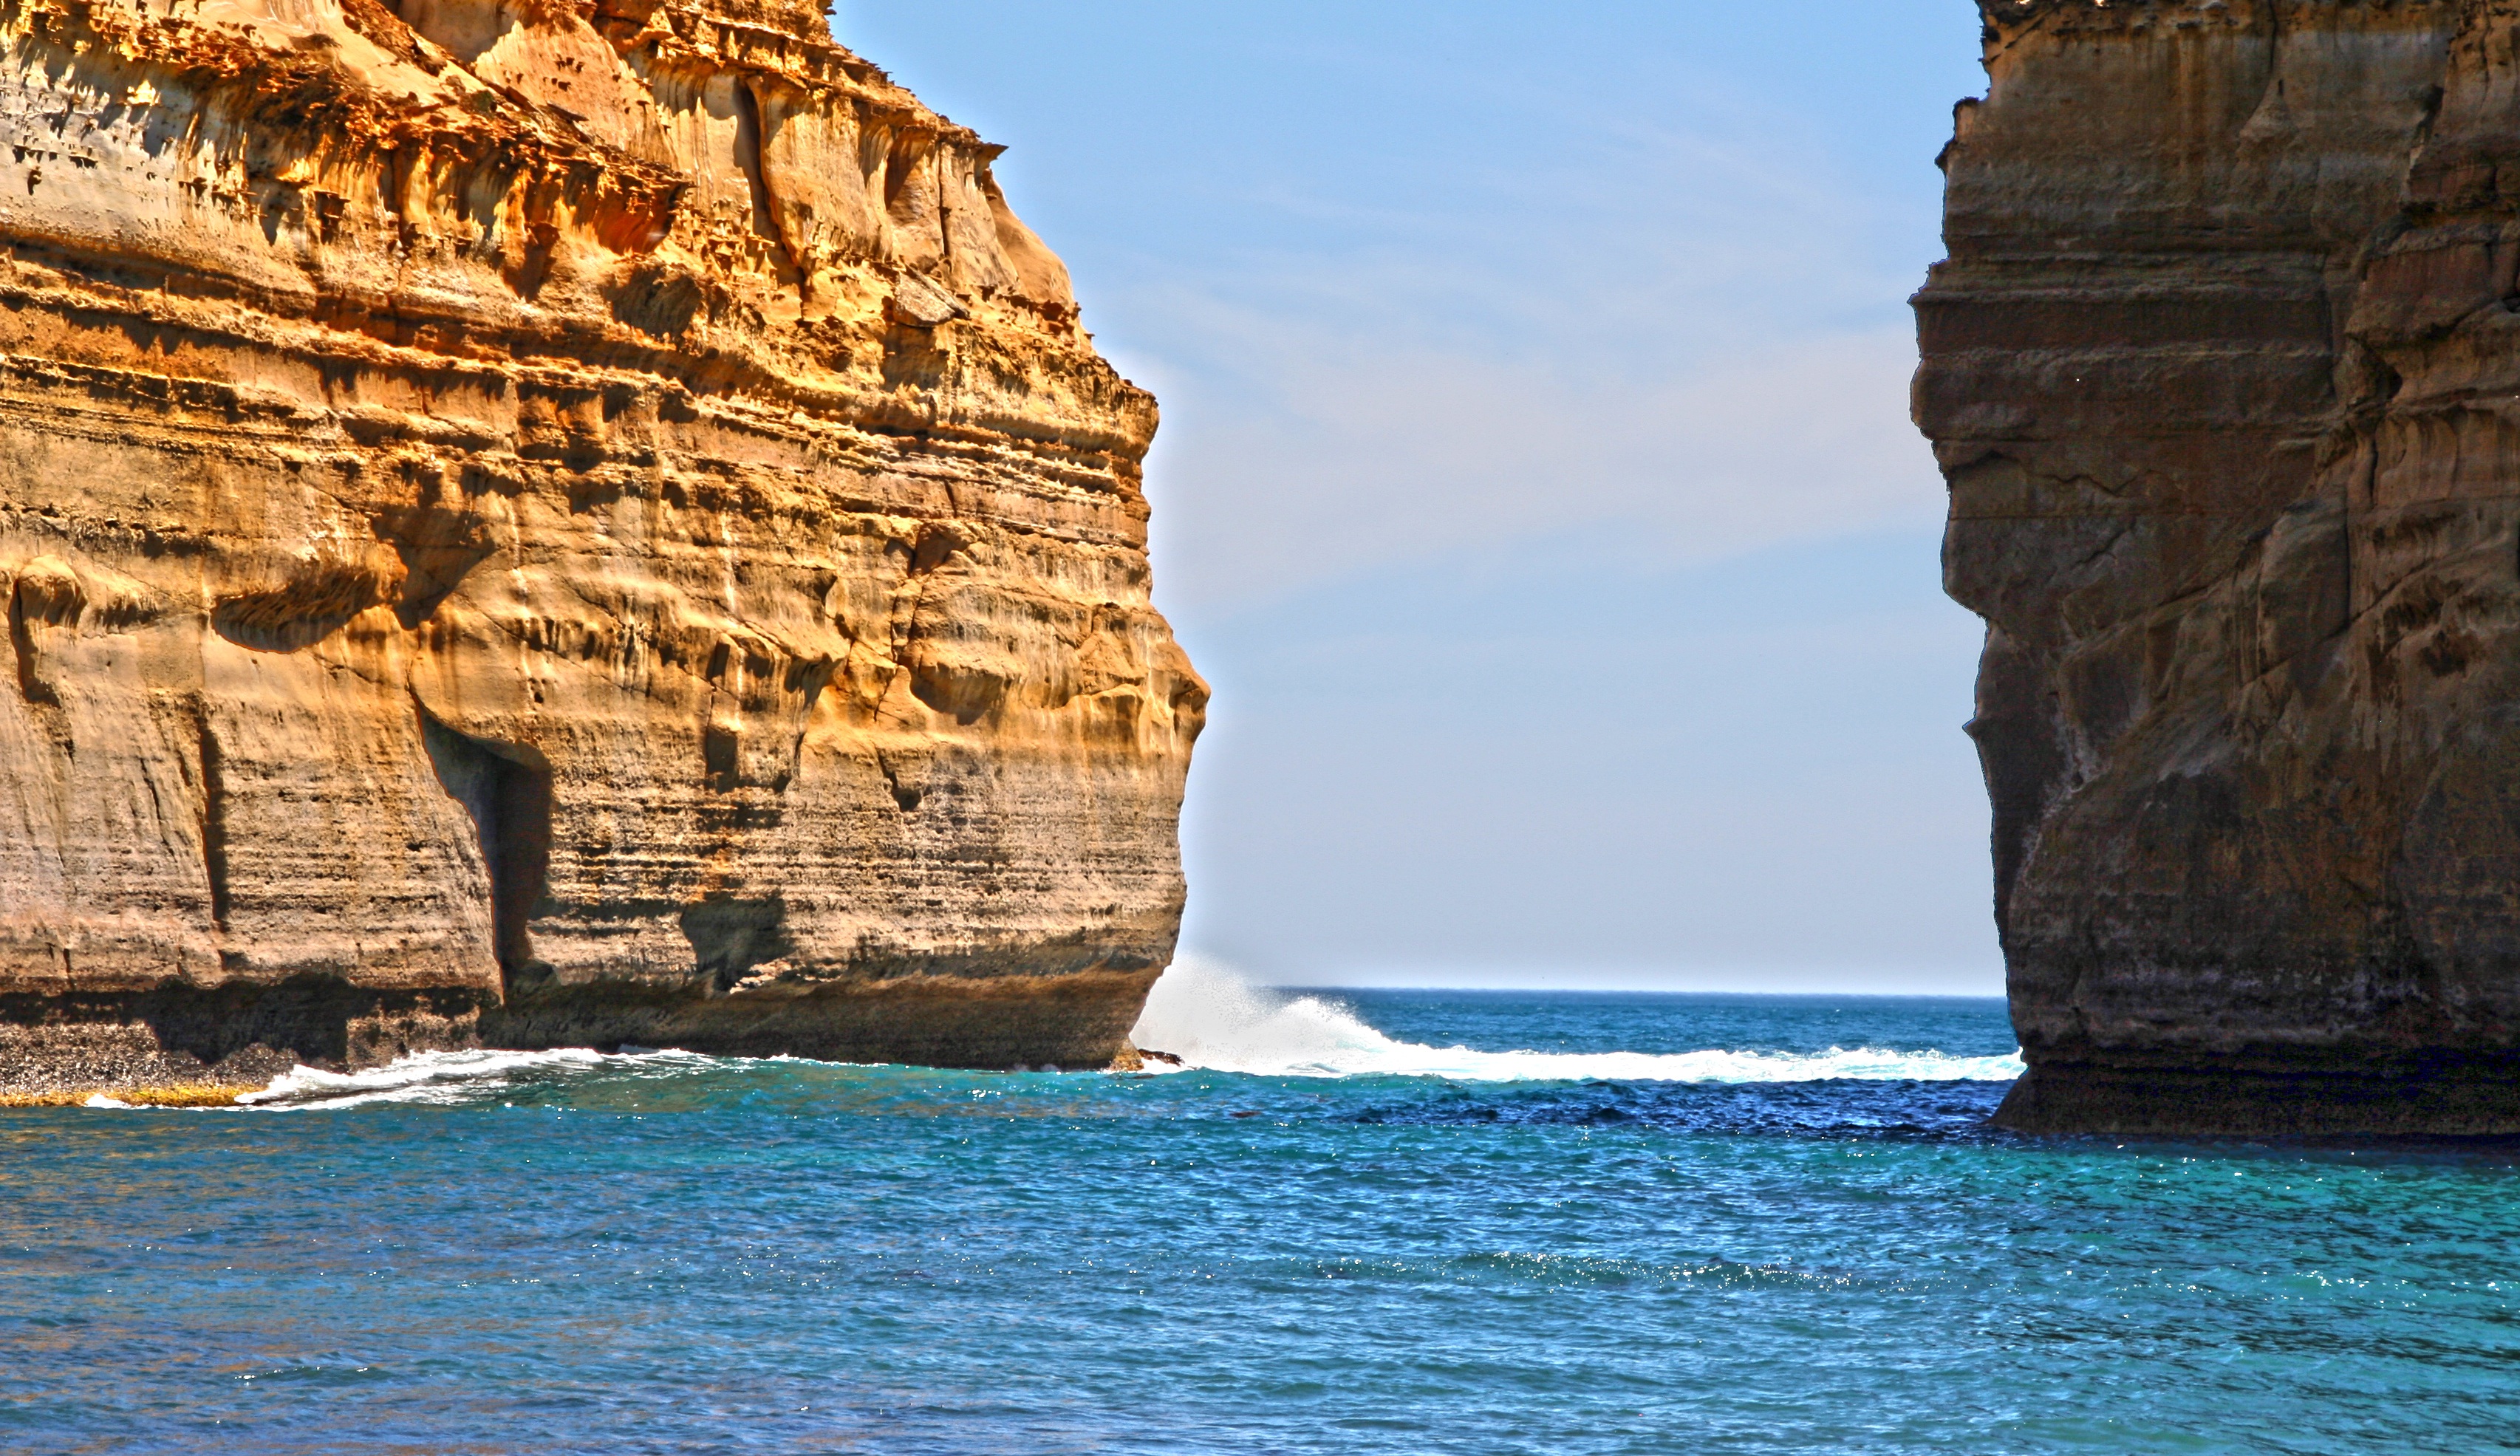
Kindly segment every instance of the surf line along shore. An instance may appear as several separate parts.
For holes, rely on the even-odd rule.
[[[214,1095],[299,1065],[355,1069],[427,1048],[644,1045],[985,1067],[1111,1064],[1175,941],[1182,902],[1176,813],[1208,692],[1150,603],[1142,469],[1156,407],[1094,352],[1062,266],[1008,205],[985,145],[832,41],[816,6],[600,0],[594,7],[235,5],[215,22],[102,0],[38,0],[0,17],[11,162],[0,161],[0,1096]]]

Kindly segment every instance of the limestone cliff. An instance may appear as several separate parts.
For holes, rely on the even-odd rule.
[[[1949,254],[1917,300],[1923,355],[1915,404],[1951,485],[1947,586],[1989,623],[1975,723],[1995,813],[1997,901],[2016,1024],[2033,1070],[2002,1114],[2015,1126],[2064,1129],[2520,1131],[2520,4],[2488,0],[1986,0],[1987,99],[1963,107],[1947,155]]]
[[[984,1065],[1109,1060],[1171,949],[1182,900],[1174,819],[1206,691],[1150,605],[1140,468],[1156,411],[1092,350],[1060,263],[1008,208],[985,146],[832,41],[819,10],[793,0],[0,0],[0,1090],[248,1077],[294,1059],[357,1063],[427,1045],[618,1042]]]

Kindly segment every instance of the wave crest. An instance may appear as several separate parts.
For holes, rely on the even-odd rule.
[[[584,1047],[540,1051],[471,1050],[408,1054],[382,1066],[350,1073],[334,1073],[301,1065],[274,1079],[265,1089],[241,1095],[236,1101],[245,1106],[276,1110],[311,1107],[340,1109],[378,1102],[443,1104],[476,1101],[487,1092],[523,1075],[678,1062],[706,1065],[715,1060],[691,1053],[664,1051],[609,1056]]]
[[[1257,988],[1216,964],[1185,958],[1159,979],[1131,1037],[1136,1045],[1179,1057],[1186,1068],[1264,1076],[1333,1077],[1375,1075],[1437,1077],[1466,1081],[1608,1081],[1749,1083],[1834,1081],[2014,1081],[2026,1070],[2018,1055],[1958,1056],[1939,1051],[1835,1047],[1812,1054],[1713,1049],[1676,1053],[1487,1051],[1398,1041],[1364,1022],[1352,1008],[1318,995],[1290,995]]]

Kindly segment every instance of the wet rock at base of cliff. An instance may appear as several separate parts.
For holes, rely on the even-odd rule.
[[[1060,264],[1009,208],[986,146],[832,41],[819,8],[778,0],[602,0],[572,8],[472,0],[168,7],[156,0],[26,0],[0,19],[0,1092],[259,1076],[266,1064],[356,1065],[427,1046],[603,1041],[981,1065],[1110,1062],[1179,926],[1178,805],[1207,692],[1150,603],[1142,470],[1155,405],[1094,353]]]
[[[1948,258],[1916,298],[1922,354],[1915,408],[1951,486],[1946,585],[1989,625],[1973,724],[1993,805],[1997,906],[2014,1017],[2031,1070],[2001,1117],[2025,1129],[2139,1132],[2520,1132],[2520,141],[2505,76],[2520,12],[2482,0],[2033,0],[1984,5],[1989,96],[1961,106],[1946,167]]]

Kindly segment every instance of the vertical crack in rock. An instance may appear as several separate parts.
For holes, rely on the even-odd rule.
[[[740,785],[740,741],[737,731],[712,724],[704,729],[702,736],[702,755],[709,785],[713,791],[721,793],[731,792]]]
[[[197,703],[194,724],[198,743],[200,791],[202,796],[201,836],[202,860],[212,925],[222,935],[229,929],[231,908],[226,804],[227,793],[218,739],[205,707]]]
[[[776,223],[777,209],[765,173],[761,106],[749,84],[733,87],[736,110],[735,158],[746,184],[750,222],[754,235],[775,243],[783,241]]]
[[[508,995],[539,987],[550,978],[550,967],[534,958],[530,924],[547,894],[554,806],[552,775],[548,767],[527,761],[519,748],[476,739],[452,729],[423,712],[420,716],[423,744],[442,785],[472,820],[486,876],[494,950]]]
[[[13,588],[8,600],[8,620],[16,680],[22,698],[30,706],[59,707],[59,699],[53,688],[37,675],[32,639],[25,604],[19,593]]]

